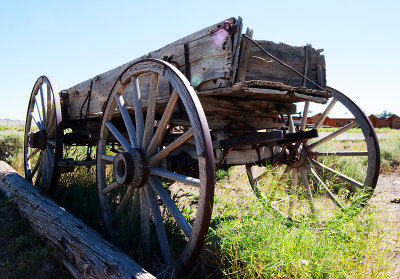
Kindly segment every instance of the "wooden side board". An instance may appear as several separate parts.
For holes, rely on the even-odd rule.
[[[118,80],[122,72],[128,67],[137,61],[144,58],[154,58],[167,60],[176,66],[183,72],[185,72],[185,61],[189,61],[190,65],[190,80],[194,88],[198,90],[207,90],[230,85],[233,71],[232,66],[233,57],[232,56],[233,49],[238,49],[233,44],[232,37],[224,28],[224,23],[228,22],[233,25],[236,21],[236,18],[229,18],[174,42],[164,47],[129,62],[116,68],[67,89],[68,95],[68,119],[73,120],[80,119],[81,111],[85,116],[87,111],[88,118],[98,117],[103,110],[108,96],[116,80]],[[161,79],[160,82],[159,97],[164,98],[170,94],[167,83]],[[149,80],[144,76],[140,86],[144,100],[148,94],[149,86]],[[86,99],[89,93],[91,91],[90,105],[88,110]],[[188,50],[188,54],[185,58],[185,44],[187,44]],[[126,100],[127,106],[131,106],[130,100]]]
[[[263,48],[274,56],[303,74],[307,74],[312,80],[323,87],[326,87],[325,68],[325,60],[322,49],[318,49],[318,50],[311,48],[311,61],[310,65],[307,65],[306,56],[307,47],[302,46],[298,47],[292,46],[282,43],[276,43],[269,41],[257,41]],[[279,64],[279,63],[268,57],[258,48],[254,44],[250,44],[250,53],[248,56],[248,60],[246,76],[245,80],[266,80],[274,82],[280,82],[286,85],[295,86],[303,86],[304,82],[304,79],[286,67]],[[306,73],[305,69],[306,65],[312,72]]]

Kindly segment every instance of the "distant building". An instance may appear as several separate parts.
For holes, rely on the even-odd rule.
[[[336,114],[328,116],[325,119],[321,125],[323,126],[334,127],[342,127],[354,121],[356,119],[350,114],[345,113],[343,114]],[[314,115],[307,118],[307,125],[311,126],[317,122],[320,118],[322,114],[323,113],[319,113]],[[296,120],[300,121],[302,119],[298,117],[293,117],[294,120],[297,121]]]
[[[400,117],[394,114],[388,116],[381,114],[371,114],[369,117],[370,120],[372,124],[375,128],[381,128],[386,127],[394,129],[400,129]]]

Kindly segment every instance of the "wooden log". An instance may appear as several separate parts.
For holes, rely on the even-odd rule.
[[[98,117],[103,110],[107,98],[115,82],[124,70],[138,60],[145,58],[151,58],[164,59],[172,62],[183,72],[185,68],[184,44],[188,45],[191,80],[193,87],[199,90],[211,89],[230,85],[232,72],[231,66],[232,56],[232,51],[234,47],[231,37],[228,32],[224,29],[224,22],[227,21],[234,25],[236,18],[230,18],[226,20],[213,25],[174,42],[158,50],[151,52],[114,69],[99,75],[93,78],[78,84],[68,89],[68,116],[69,120],[78,120],[80,116],[81,108],[85,113],[87,109],[87,104],[83,105],[90,89],[91,91],[91,99],[88,117],[93,118]],[[168,84],[160,78],[159,98],[164,98],[170,94]],[[140,88],[143,100],[147,99],[149,88],[149,83],[145,79],[140,81]],[[131,100],[127,99],[126,102],[128,107],[133,105]]]
[[[27,218],[32,228],[59,250],[63,257],[63,261],[66,267],[75,278],[155,278],[124,253],[120,251],[113,245],[104,240],[98,233],[88,227],[81,221],[77,219],[71,214],[59,206],[53,201],[46,197],[41,196],[37,188],[35,188],[6,163],[0,160],[0,190],[17,205],[21,215]]]

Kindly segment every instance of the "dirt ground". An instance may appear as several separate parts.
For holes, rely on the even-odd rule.
[[[385,237],[384,249],[388,250],[387,254],[393,265],[392,278],[400,278],[400,169],[394,173],[390,174],[381,174],[372,200],[372,205],[376,210],[377,215],[384,229]],[[6,258],[11,259],[7,255],[7,247],[10,240],[5,237],[1,229],[5,227],[5,225],[14,220],[18,219],[17,212],[10,204],[5,205],[3,204],[0,209],[0,275],[4,274],[4,266]],[[63,278],[68,278],[68,276],[56,260],[52,263],[46,263],[46,267],[52,269],[45,272],[49,276],[40,276],[40,278],[51,278],[55,273],[59,272],[63,274]],[[0,192],[0,195],[4,201],[4,197]],[[15,259],[15,255],[11,258]]]
[[[387,174],[381,174],[379,177],[378,184],[374,192],[374,195],[372,199],[372,205],[376,207],[376,212],[379,219],[382,223],[386,240],[382,248],[388,250],[388,256],[391,260],[393,267],[392,274],[393,278],[400,278],[400,169],[398,171],[389,175]]]

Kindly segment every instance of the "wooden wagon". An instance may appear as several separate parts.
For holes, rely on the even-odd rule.
[[[112,239],[118,239],[118,227],[122,219],[135,218],[139,221],[140,246],[146,258],[159,253],[159,257],[165,264],[176,267],[177,272],[185,272],[195,261],[202,247],[210,222],[213,204],[215,170],[245,164],[250,184],[256,195],[275,212],[294,221],[300,221],[305,218],[324,218],[347,210],[368,196],[376,184],[379,171],[379,146],[373,127],[363,111],[341,92],[326,86],[324,56],[310,45],[297,47],[265,41],[252,40],[252,29],[243,34],[241,17],[228,19],[197,32],[114,69],[62,91],[57,90],[49,77],[41,76],[32,89],[26,121],[24,151],[26,178],[45,192],[54,190],[61,173],[71,171],[78,166],[96,166],[98,191],[104,226]],[[347,112],[354,119],[334,132],[320,132],[326,120],[336,107]],[[79,161],[64,157],[63,148],[75,145],[96,148],[96,157]],[[362,140],[352,143],[335,139],[354,127],[360,127]],[[167,235],[165,225],[178,227],[180,244]],[[319,117],[316,121],[309,117],[310,103],[321,105]],[[267,182],[277,171],[281,181],[273,187]],[[303,108],[297,131],[294,126],[298,106]],[[176,189],[187,193],[177,198]],[[153,234],[159,239],[154,244]]]

